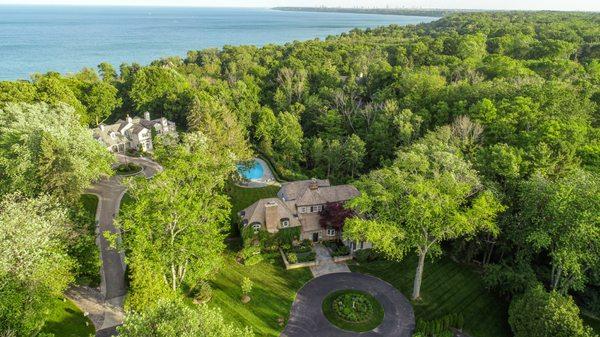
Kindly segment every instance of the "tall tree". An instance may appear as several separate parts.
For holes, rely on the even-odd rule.
[[[528,290],[522,295],[515,298],[512,302],[509,309],[509,321],[515,337],[597,337],[590,327],[585,326],[579,315],[579,309],[571,297],[565,296],[553,291],[547,292],[539,285]]]
[[[563,294],[572,289],[581,290],[590,271],[598,271],[597,265],[600,261],[600,175],[580,170],[568,176],[552,181],[538,175],[523,183],[519,196],[519,203],[521,207],[519,217],[523,222],[522,230],[517,230],[524,241],[524,245],[533,248],[533,252],[545,251],[549,255],[551,267],[549,284],[551,288]]]
[[[92,137],[91,132],[80,124],[77,116],[72,108],[63,104],[53,107],[46,104],[19,104],[9,103],[0,112],[0,178],[2,182],[0,193],[17,190],[29,195],[37,195],[43,193],[51,194],[62,200],[73,201],[95,180],[111,172],[112,155]]]
[[[16,336],[33,336],[42,328],[55,297],[61,295],[73,278],[71,271],[75,262],[68,256],[66,244],[71,226],[65,209],[59,206],[54,199],[47,196],[36,198],[27,198],[20,194],[9,194],[0,199],[0,331],[11,332]]]
[[[187,289],[193,288],[201,281],[211,277],[222,261],[221,254],[224,248],[224,228],[228,221],[231,206],[226,195],[221,192],[226,180],[235,169],[235,159],[226,152],[213,149],[205,136],[200,133],[191,133],[184,136],[181,144],[159,143],[156,150],[157,159],[164,165],[164,171],[158,174],[151,180],[140,178],[132,183],[130,193],[135,202],[124,206],[118,222],[124,233],[124,243],[128,253],[127,258],[131,271],[131,286],[132,292],[128,303],[136,310],[156,303],[158,294],[178,293],[185,284]]]
[[[409,251],[417,251],[418,263],[415,274],[412,298],[418,300],[426,255],[440,255],[442,241],[467,236],[471,236],[481,231],[497,232],[495,217],[502,207],[492,193],[482,187],[476,173],[464,159],[457,148],[449,127],[443,127],[429,134],[423,139],[400,153],[393,165],[371,172],[356,184],[362,194],[348,203],[360,216],[347,220],[344,233],[347,238],[371,242],[390,259],[402,259]]]

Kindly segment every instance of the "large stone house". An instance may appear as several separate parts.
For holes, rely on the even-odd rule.
[[[276,198],[269,198],[261,199],[245,209],[239,212],[244,227],[252,227],[255,231],[264,230],[273,234],[284,228],[300,227],[301,239],[307,239],[315,242],[325,240],[334,240],[341,239],[341,234],[334,228],[323,228],[321,221],[321,212],[329,203],[342,203],[360,195],[359,191],[352,185],[345,185],[331,186],[328,180],[311,179],[302,181],[284,183],[278,193]],[[353,250],[372,247],[367,242],[345,242]]]
[[[145,112],[143,117],[136,117],[132,118],[128,116],[125,120],[118,120],[116,123],[108,125],[100,124],[97,128],[93,129],[93,137],[102,144],[110,151],[116,153],[124,153],[129,149],[152,153],[153,145],[152,139],[153,133],[158,134],[176,133],[176,124],[168,120],[164,117],[152,120],[149,112]]]

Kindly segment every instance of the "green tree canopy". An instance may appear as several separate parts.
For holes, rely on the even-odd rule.
[[[219,309],[212,309],[204,305],[200,306],[189,305],[178,299],[172,300],[160,300],[156,307],[150,309],[142,312],[129,312],[125,317],[124,324],[117,328],[120,337],[146,337],[150,336],[159,337],[251,337],[255,336],[249,328],[240,329],[230,324],[226,323]]]
[[[515,337],[593,337],[597,336],[590,328],[584,325],[579,315],[579,309],[571,297],[565,296],[553,291],[548,293],[540,285],[529,290],[524,294],[514,299],[511,304],[509,310],[509,322],[512,328]]]
[[[21,191],[29,196],[44,193],[52,194],[62,200],[74,200],[95,180],[111,172],[112,155],[92,137],[91,131],[81,125],[75,111],[70,107],[63,104],[53,107],[46,104],[22,104],[8,103],[0,112],[0,179],[2,183],[0,192]]]
[[[398,153],[398,157],[393,165],[371,172],[356,184],[362,194],[349,202],[349,206],[358,212],[360,216],[347,220],[344,233],[347,238],[372,242],[376,248],[392,259],[402,259],[408,252],[415,251],[419,257],[415,278],[412,297],[416,299],[420,297],[420,289],[425,257],[430,254],[437,255],[441,253],[441,241],[473,235],[480,231],[498,232],[495,222],[495,215],[503,209],[492,193],[482,187],[477,174],[463,158],[458,148],[454,145],[455,141],[449,127],[444,127],[434,132],[430,133],[407,149]]]

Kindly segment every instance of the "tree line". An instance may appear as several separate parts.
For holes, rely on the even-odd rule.
[[[216,234],[227,219],[229,207],[222,186],[235,170],[235,162],[250,159],[252,150],[266,156],[285,179],[328,178],[334,183],[354,182],[363,194],[348,205],[359,214],[345,225],[345,236],[370,240],[391,260],[415,253],[419,256],[413,297],[418,300],[425,259],[448,253],[461,262],[479,264],[488,287],[512,300],[510,322],[516,336],[560,336],[589,336],[578,316],[579,307],[600,316],[600,284],[598,279],[600,131],[600,15],[591,13],[521,12],[457,13],[428,24],[355,30],[325,39],[266,46],[233,46],[189,52],[186,57],[163,58],[148,65],[124,64],[117,69],[107,63],[69,75],[51,73],[34,75],[30,81],[0,82],[0,176],[5,203],[34,202],[37,197],[55,197],[61,204],[75,199],[89,183],[105,173],[109,160],[84,128],[146,111],[175,121],[190,134],[156,152],[166,170],[154,180],[132,182],[132,194],[138,202],[125,208],[120,224],[134,239],[125,242],[132,271],[131,307],[139,309],[158,300],[150,295],[190,291],[218,267],[219,243],[204,252],[191,251],[195,225],[207,229],[206,236],[222,239]],[[170,254],[157,254],[162,239],[150,234],[171,227],[181,217],[185,235],[165,248]],[[560,307],[572,314],[552,327],[529,326],[539,321],[515,318],[550,315]],[[152,224],[137,226],[149,210],[156,211]],[[186,202],[191,194],[207,207],[200,209]],[[160,186],[178,189],[177,196],[170,195]],[[157,277],[164,283],[150,282]]]

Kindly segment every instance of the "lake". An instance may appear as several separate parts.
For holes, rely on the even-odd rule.
[[[437,19],[428,17],[337,13],[289,12],[266,9],[226,8],[114,7],[40,6],[20,6],[0,5],[0,80],[28,79],[31,73],[52,71],[75,72],[85,67],[93,67],[105,61],[117,66],[125,62],[146,64],[161,57],[178,55],[184,57],[187,51],[227,45],[261,45],[327,37],[357,28],[364,28],[395,24],[403,25],[429,22]]]

